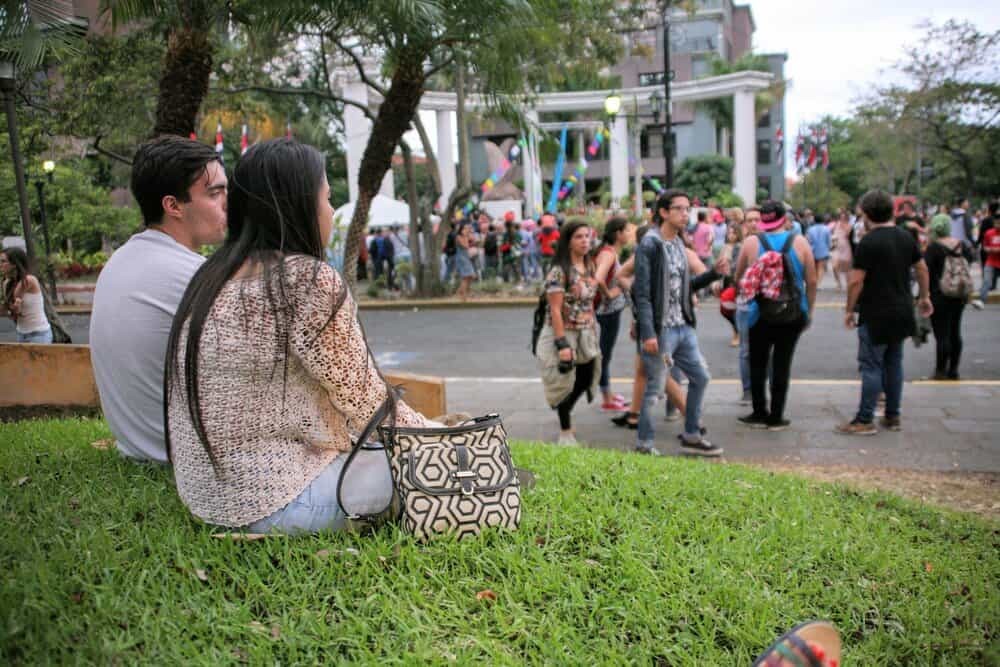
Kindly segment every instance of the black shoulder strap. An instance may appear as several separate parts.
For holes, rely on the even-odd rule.
[[[782,248],[781,253],[783,255],[787,254],[791,248],[796,236],[797,236],[794,232],[790,232]]]
[[[756,235],[760,243],[766,252],[774,250],[770,243],[765,233],[759,233]]]

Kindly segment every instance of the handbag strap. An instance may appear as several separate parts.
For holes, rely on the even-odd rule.
[[[380,515],[391,506],[392,500],[383,508],[375,513],[362,515],[350,512],[344,505],[342,494],[344,479],[353,460],[361,450],[373,451],[379,448],[366,446],[368,441],[378,427],[388,419],[389,423],[386,436],[387,443],[383,443],[382,448],[385,454],[387,465],[391,466],[390,455],[395,435],[395,428],[399,390],[388,382],[379,368],[369,344],[364,326],[360,319],[356,317],[366,348],[367,356],[376,371],[386,390],[386,397],[370,419],[354,443],[342,468],[337,483],[336,496],[338,505],[349,519],[370,521],[375,517]]]

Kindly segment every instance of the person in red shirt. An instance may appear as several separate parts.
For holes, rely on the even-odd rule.
[[[546,213],[541,218],[541,227],[538,238],[538,242],[543,265],[543,272],[547,274],[555,255],[557,243],[560,237],[560,233],[557,227],[555,218],[552,214]]]
[[[982,309],[985,303],[997,277],[1000,276],[1000,233],[998,213],[1000,209],[1000,203],[992,201],[989,205],[989,216],[982,220],[982,241],[981,245],[985,258],[983,265],[983,276],[979,298],[972,302],[973,308]]]

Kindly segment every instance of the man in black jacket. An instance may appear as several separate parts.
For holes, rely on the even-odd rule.
[[[710,376],[695,333],[696,318],[692,296],[694,292],[719,279],[728,272],[728,258],[722,256],[715,270],[708,270],[695,253],[685,247],[681,235],[687,224],[691,206],[689,196],[678,190],[668,190],[657,199],[655,220],[659,223],[646,234],[636,251],[635,272],[632,294],[637,312],[640,353],[647,381],[639,415],[637,451],[649,454],[661,454],[654,446],[655,432],[653,410],[664,387],[666,365],[676,365],[689,379],[684,433],[681,438],[682,453],[705,456],[720,456],[723,450],[702,437],[700,426],[701,407]]]

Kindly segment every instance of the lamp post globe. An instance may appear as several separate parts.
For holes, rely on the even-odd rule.
[[[620,96],[614,93],[612,93],[605,98],[604,105],[605,112],[612,117],[616,116],[621,111],[622,100]]]

